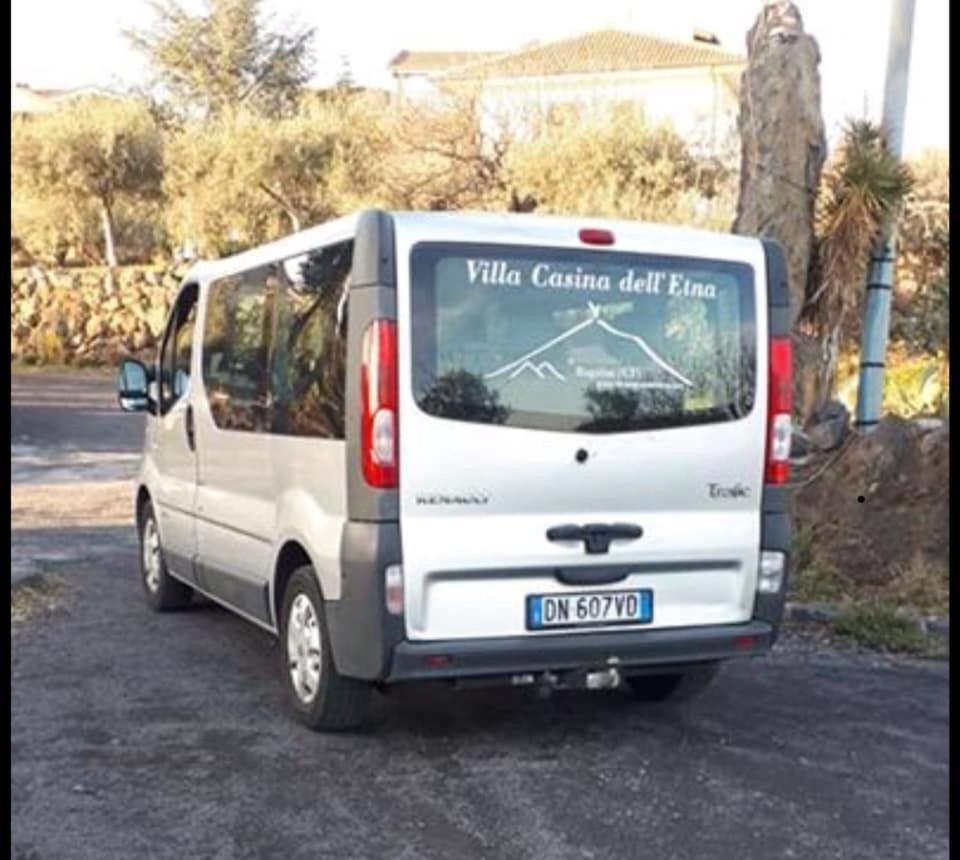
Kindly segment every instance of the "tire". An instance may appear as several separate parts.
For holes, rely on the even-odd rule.
[[[649,702],[684,702],[692,700],[706,689],[719,671],[719,664],[710,664],[690,669],[682,672],[658,675],[629,675],[624,678],[626,688],[638,701]]]
[[[302,724],[315,731],[340,731],[362,727],[370,723],[374,715],[377,693],[371,684],[340,675],[335,668],[325,616],[323,599],[313,567],[306,565],[297,569],[289,579],[283,597],[280,624],[280,641],[281,673],[288,700],[295,716]]]
[[[138,530],[139,535],[141,580],[148,605],[156,612],[176,611],[184,609],[190,602],[194,593],[193,589],[170,575],[163,556],[158,527],[152,504],[149,500],[145,505],[140,518]]]

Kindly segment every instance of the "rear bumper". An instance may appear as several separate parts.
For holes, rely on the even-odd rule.
[[[340,599],[326,603],[327,622],[336,669],[344,676],[378,682],[508,675],[534,672],[601,668],[611,665],[642,669],[708,662],[761,654],[770,650],[777,637],[784,608],[787,570],[782,588],[777,594],[756,594],[751,620],[744,623],[703,627],[531,635],[500,638],[415,642],[405,639],[404,618],[386,613],[382,570],[389,564],[401,564],[400,530],[397,522],[371,522],[349,521],[344,529],[341,551],[342,591]],[[789,568],[790,524],[784,488],[768,488],[764,495],[761,548],[784,551]],[[440,661],[425,659],[440,656]]]
[[[762,654],[768,652],[776,636],[775,627],[766,621],[753,620],[743,624],[690,628],[580,634],[558,634],[503,638],[420,642],[402,641],[394,647],[387,682],[401,681],[510,675],[514,674],[582,669],[599,669],[614,665],[627,669],[700,663]]]

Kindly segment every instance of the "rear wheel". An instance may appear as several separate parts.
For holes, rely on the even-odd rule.
[[[334,665],[326,624],[323,601],[312,566],[303,566],[293,573],[284,592],[280,634],[281,670],[289,701],[298,720],[313,730],[332,731],[356,728],[371,721],[377,693],[370,684],[340,675]]]
[[[159,531],[151,501],[147,502],[141,514],[139,527],[141,579],[147,601],[152,609],[159,612],[181,610],[189,604],[193,594],[193,589],[171,576],[164,560]]]
[[[638,701],[653,702],[672,701],[676,702],[689,701],[701,693],[710,683],[717,674],[720,668],[718,663],[689,669],[681,672],[658,675],[629,675],[624,678],[628,690]]]

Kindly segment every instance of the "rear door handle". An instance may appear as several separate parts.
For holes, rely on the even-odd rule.
[[[195,451],[195,440],[194,413],[192,404],[188,404],[186,408],[185,417],[185,428],[188,446],[191,451]]]
[[[552,527],[547,530],[546,536],[549,541],[583,541],[587,554],[602,554],[608,552],[610,543],[614,540],[628,540],[640,538],[643,534],[642,527],[631,524],[588,524],[581,526],[571,524]]]

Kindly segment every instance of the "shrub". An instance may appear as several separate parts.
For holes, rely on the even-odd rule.
[[[898,614],[895,608],[886,603],[870,602],[853,605],[845,610],[834,626],[834,631],[840,636],[852,639],[865,647],[890,652],[923,653],[928,647],[926,640],[916,621]]]

